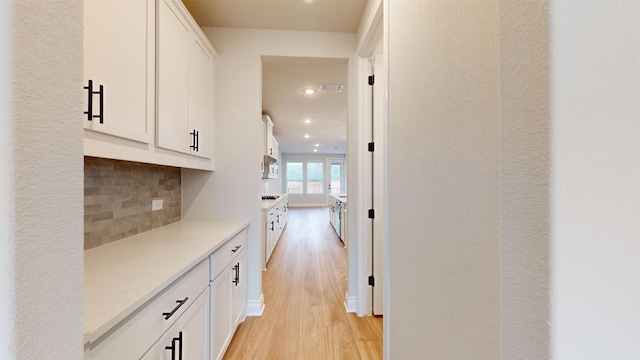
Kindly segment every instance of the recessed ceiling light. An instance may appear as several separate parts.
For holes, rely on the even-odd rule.
[[[306,135],[305,133],[304,138],[308,139],[310,137],[307,133]]]
[[[313,149],[314,152],[317,152],[319,150],[317,149]]]
[[[311,123],[311,120],[310,119],[306,119],[304,122],[307,124]]]
[[[319,143],[318,145],[316,142],[315,147],[319,147]]]
[[[316,90],[309,88],[308,88],[304,90],[304,93],[308,95],[310,95],[316,92],[314,91]]]

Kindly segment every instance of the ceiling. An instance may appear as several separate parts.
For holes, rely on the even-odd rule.
[[[346,59],[267,57],[263,57],[263,113],[269,114],[274,124],[274,135],[278,141],[280,152],[302,154],[315,152],[324,154],[346,154],[346,140],[348,107],[347,94],[349,90],[347,86],[348,70]],[[183,0],[186,6],[200,26],[333,32],[356,32],[368,0]],[[340,93],[332,92],[318,92],[319,86],[324,85],[344,85],[344,91]],[[302,92],[306,88],[312,88],[316,90],[315,94],[307,95]],[[310,124],[304,124],[306,119],[312,120]],[[305,134],[309,135],[308,139],[303,138]]]
[[[343,92],[319,92],[319,85],[346,85],[348,71],[346,59],[288,58],[264,57],[263,62],[263,113],[269,114],[274,124],[274,135],[279,143],[280,150],[284,153],[313,153],[316,148],[318,153],[341,154],[346,153],[346,139],[348,107],[347,96],[348,88],[345,86]],[[308,88],[315,89],[316,93],[308,95],[302,91]],[[311,120],[308,124],[304,120]]]

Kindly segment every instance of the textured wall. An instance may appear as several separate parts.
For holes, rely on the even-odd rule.
[[[84,232],[85,250],[172,223],[181,220],[181,170],[178,168],[115,160],[85,157],[84,164]],[[156,199],[163,199],[163,209],[152,211],[152,202]]]
[[[548,42],[549,38],[548,7],[546,1],[500,1],[500,68],[501,88],[500,135],[501,183],[501,311],[502,359],[549,359],[549,252],[550,248],[549,213],[549,170],[550,164],[549,83]]]
[[[500,355],[500,227],[499,139],[498,3],[494,1],[442,1],[406,0],[389,2],[389,183],[389,222],[390,314],[390,338],[385,343],[390,345],[390,359],[498,359]]]
[[[640,1],[575,2],[550,1],[551,42],[550,103],[551,124],[551,232],[552,236],[551,259],[551,309],[552,355],[554,359],[640,359],[640,250]]]
[[[0,356],[3,360],[52,358],[74,360],[83,358],[82,306],[83,257],[82,236],[82,130],[80,118],[82,111],[82,1],[0,1],[0,173],[0,309]]]

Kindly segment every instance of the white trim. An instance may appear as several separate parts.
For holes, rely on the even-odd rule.
[[[261,295],[260,299],[256,300],[247,300],[247,309],[246,316],[262,316],[265,307],[264,300],[264,294],[261,294]]]
[[[383,134],[384,140],[384,147],[383,151],[384,161],[384,170],[383,168],[384,184],[383,197],[385,206],[384,210],[387,215],[385,220],[385,228],[383,236],[383,240],[385,248],[384,261],[385,265],[384,272],[385,279],[383,292],[384,300],[384,308],[385,320],[383,324],[383,359],[387,360],[391,359],[391,331],[390,322],[391,306],[390,295],[391,291],[390,250],[390,236],[389,207],[389,168],[388,164],[389,154],[389,91],[390,76],[389,35],[389,0],[384,0],[381,7],[383,15],[382,23],[383,27],[382,42],[383,40],[383,54],[385,86],[383,109],[384,125],[384,130]]]
[[[348,290],[346,293],[345,291],[345,308],[347,313],[357,313],[356,305],[357,301],[356,297],[354,296],[349,296]]]
[[[371,114],[370,90],[366,80],[372,72],[372,57],[379,42],[384,40],[383,31],[385,25],[384,18],[387,0],[370,1],[371,6],[366,9],[366,17],[361,25],[361,30],[357,52],[358,58],[358,114],[357,133],[359,143],[357,148],[358,170],[358,184],[365,184],[364,186],[358,186],[356,197],[349,191],[350,202],[357,207],[356,212],[357,216],[351,215],[353,222],[349,220],[349,226],[357,228],[356,237],[350,237],[350,243],[356,247],[356,272],[355,277],[357,293],[355,297],[358,316],[366,316],[372,314],[372,297],[371,289],[368,285],[368,277],[371,272],[371,242],[367,240],[370,233],[367,228],[368,222],[365,209],[369,207],[366,193],[371,192],[370,188],[366,190],[365,174],[371,170],[369,166],[370,162],[365,146],[369,141],[370,130],[369,122]]]

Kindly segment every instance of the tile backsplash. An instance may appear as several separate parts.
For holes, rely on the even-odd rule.
[[[84,157],[84,248],[88,249],[169,224],[181,220],[181,172],[180,168],[90,157]],[[152,211],[152,200],[163,199],[163,210]]]

